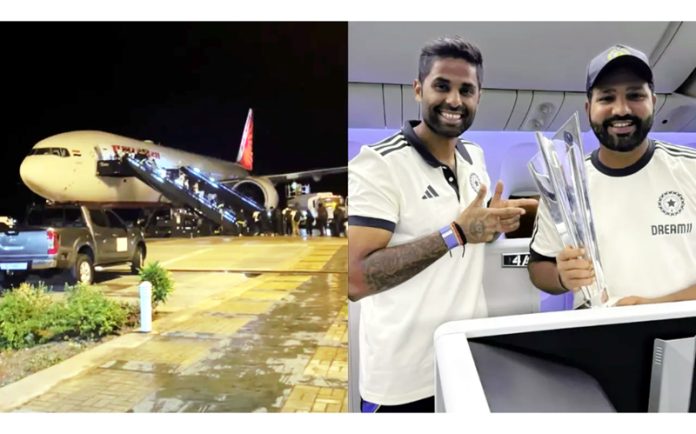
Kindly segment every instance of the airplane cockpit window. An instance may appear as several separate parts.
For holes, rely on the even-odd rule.
[[[35,148],[30,151],[29,155],[55,155],[61,157],[69,157],[70,155],[68,149],[64,148],[50,147],[45,148]]]

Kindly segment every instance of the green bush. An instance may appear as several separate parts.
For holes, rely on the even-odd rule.
[[[48,325],[46,315],[51,305],[51,299],[46,290],[46,286],[40,285],[36,287],[24,283],[13,289],[0,298],[0,347],[21,348],[32,346],[37,343]]]
[[[159,303],[165,303],[169,295],[174,290],[174,285],[170,275],[169,271],[164,268],[157,262],[151,262],[140,269],[139,276],[141,281],[149,281],[152,285],[152,306],[154,310]]]
[[[35,287],[24,284],[0,298],[0,347],[17,348],[27,347],[57,339],[74,337],[84,339],[93,339],[117,332],[129,321],[132,308],[106,298],[97,287],[82,284],[66,288],[67,298],[63,301],[53,302],[43,286]]]
[[[126,309],[118,302],[107,299],[97,287],[79,284],[67,289],[67,299],[65,303],[55,305],[49,312],[51,319],[51,331],[53,335],[73,336],[83,338],[96,338],[117,332],[125,323],[127,316]]]

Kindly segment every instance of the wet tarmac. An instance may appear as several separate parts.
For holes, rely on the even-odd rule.
[[[327,326],[336,320],[337,315],[346,304],[346,280],[343,274],[326,273],[312,277],[294,291],[286,303],[280,303],[269,312],[256,316],[232,336],[212,349],[208,357],[188,367],[178,374],[164,374],[160,389],[134,407],[133,411],[252,412],[279,411],[295,385],[299,384],[343,389],[347,387],[344,379],[305,375],[306,367],[321,344],[327,330]],[[346,248],[342,248],[325,268],[330,269],[346,262]],[[226,318],[245,314],[228,314],[211,310],[208,315]],[[188,339],[169,332],[164,339]]]
[[[275,238],[216,238],[154,241],[148,244],[148,261],[157,260],[173,271],[176,289],[154,323],[153,336],[136,347],[116,350],[99,359],[95,365],[79,374],[58,383],[48,391],[30,400],[15,410],[26,411],[211,412],[347,411],[347,273],[347,243],[345,239],[329,238],[308,239],[279,237]],[[117,268],[101,273],[98,277],[111,297],[127,301],[137,300],[137,277]]]

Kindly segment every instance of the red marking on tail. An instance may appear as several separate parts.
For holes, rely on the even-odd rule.
[[[253,113],[251,108],[249,110],[242,137],[237,159],[237,163],[242,167],[248,171],[252,171],[253,167]]]

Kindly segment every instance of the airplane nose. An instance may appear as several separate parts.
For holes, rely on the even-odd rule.
[[[28,165],[26,157],[21,163],[19,169],[20,177],[25,184],[27,183],[28,169]]]
[[[38,184],[37,180],[37,176],[41,173],[41,169],[39,163],[32,158],[25,158],[22,162],[19,169],[21,178],[25,185],[33,191],[38,193],[37,190]]]

